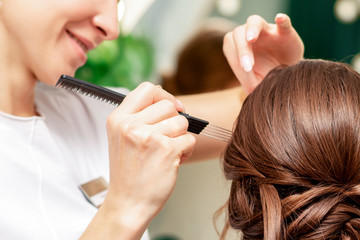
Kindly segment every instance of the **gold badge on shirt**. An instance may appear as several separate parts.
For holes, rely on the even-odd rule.
[[[93,205],[98,208],[101,206],[106,196],[108,188],[108,184],[103,177],[100,177],[80,185],[79,187],[82,192],[88,201]]]

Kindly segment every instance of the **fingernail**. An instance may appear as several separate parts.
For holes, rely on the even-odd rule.
[[[280,18],[285,16],[286,15],[282,13],[278,13],[276,16],[276,18]]]
[[[182,110],[181,111],[185,113],[185,108],[181,101],[177,99],[176,100],[178,104]]]
[[[248,55],[244,55],[241,59],[241,64],[243,68],[246,71],[244,72],[248,72],[252,71],[252,63],[250,57]]]
[[[251,30],[248,30],[246,35],[247,41],[250,41],[254,39],[255,37],[255,32],[254,31],[250,29]]]

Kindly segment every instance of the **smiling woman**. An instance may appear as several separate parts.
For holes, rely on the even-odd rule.
[[[13,58],[17,57],[12,50],[17,48],[18,57],[27,61],[22,63],[31,65],[27,72],[20,73],[26,75],[32,75],[33,79],[46,80],[46,82],[54,84],[60,74],[64,73],[69,74],[74,74],[75,70],[84,64],[86,60],[81,46],[81,51],[77,50],[79,43],[85,45],[88,50],[96,46],[105,40],[115,39],[118,35],[118,25],[116,7],[117,2],[111,1],[90,1],[92,2],[79,0],[75,1],[68,0],[64,1],[47,0],[45,1],[14,1],[6,1],[3,5],[1,10],[2,16],[2,30],[6,31],[7,50],[10,51]],[[72,39],[76,39],[76,44],[72,44]]]
[[[170,194],[175,182],[178,165],[189,157],[194,145],[194,137],[186,133],[188,122],[177,113],[184,110],[173,96],[151,84],[143,84],[134,91],[114,113],[114,107],[50,86],[55,84],[61,74],[73,75],[77,69],[86,62],[88,52],[104,41],[117,38],[119,31],[117,12],[117,1],[109,0],[28,0],[2,0],[0,6],[0,144],[0,187],[4,196],[1,200],[0,239],[101,239],[141,239],[149,239],[145,228]],[[107,196],[94,206],[85,198],[79,187],[100,183],[107,188]],[[151,183],[162,191],[162,195],[153,187],[146,189],[143,181]],[[133,164],[140,160],[145,171]],[[139,199],[148,199],[139,209]],[[155,159],[159,167],[150,171]],[[130,122],[137,122],[136,126],[126,129]],[[170,181],[164,181],[153,176],[165,177]],[[106,121],[106,117],[112,112],[111,117]],[[130,223],[134,228],[127,228]],[[95,207],[101,205],[99,210]]]
[[[54,85],[61,74],[73,75],[77,69],[86,62],[88,52],[105,40],[115,39],[118,35],[117,2],[112,0],[42,0],[38,1],[6,0],[0,2],[0,129],[0,143],[2,147],[0,151],[0,186],[5,197],[1,199],[0,239],[78,239],[97,212],[96,207],[87,202],[78,187],[82,184],[101,176],[109,181],[107,141],[105,126],[106,117],[114,108],[47,85]],[[109,189],[115,189],[111,183]],[[124,211],[121,216],[128,216]],[[145,229],[139,232],[140,237]]]

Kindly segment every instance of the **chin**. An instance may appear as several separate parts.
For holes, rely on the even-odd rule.
[[[36,79],[43,83],[44,83],[51,86],[55,86],[58,80],[62,74],[67,74],[65,73],[54,73],[50,74],[42,74],[37,76]]]
[[[43,69],[35,69],[38,71],[34,71],[34,76],[35,74],[36,79],[48,85],[55,86],[55,85],[60,77],[60,76],[64,74],[65,75],[74,76],[78,66],[73,66],[76,64],[58,64],[58,65],[55,63],[47,66],[47,69],[41,68]]]

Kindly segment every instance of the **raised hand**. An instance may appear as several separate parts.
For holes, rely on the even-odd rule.
[[[247,93],[251,93],[255,87],[259,84],[267,73],[273,68],[281,64],[290,65],[294,64],[303,58],[304,50],[303,42],[291,24],[290,18],[284,14],[278,14],[275,18],[275,24],[271,24],[265,21],[262,17],[255,15],[250,16],[247,20],[247,23],[236,28],[231,32],[227,33],[224,39],[224,45],[223,47],[224,53],[231,67]]]

